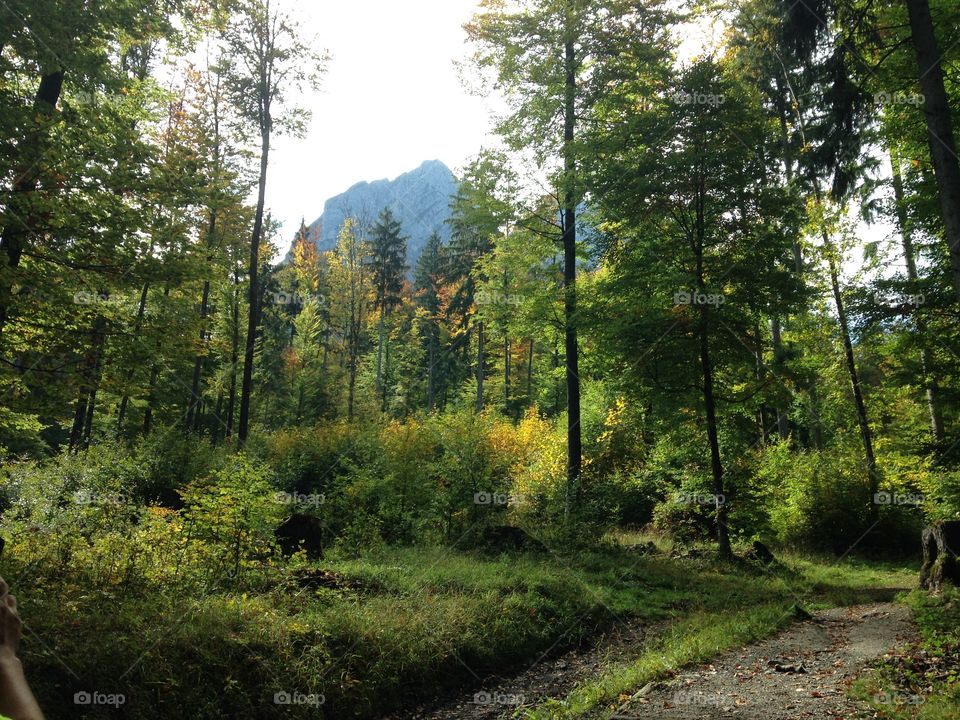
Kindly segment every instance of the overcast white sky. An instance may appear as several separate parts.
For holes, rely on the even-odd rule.
[[[484,100],[470,95],[459,80],[453,61],[467,56],[466,36],[462,28],[477,8],[477,0],[306,0],[280,0],[301,23],[304,36],[316,36],[317,47],[328,49],[332,57],[321,92],[302,97],[302,103],[314,113],[305,139],[279,138],[274,144],[269,171],[267,203],[275,217],[284,223],[280,236],[285,243],[305,216],[308,224],[321,214],[324,201],[359,181],[395,177],[429,159],[440,159],[454,170],[486,144],[491,144],[489,110]]]

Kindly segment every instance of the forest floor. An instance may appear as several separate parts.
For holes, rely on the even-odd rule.
[[[735,718],[745,720],[798,720],[802,718],[866,718],[867,705],[848,696],[848,687],[869,662],[897,646],[917,639],[908,606],[883,602],[822,610],[772,638],[725,653],[711,662],[690,667],[661,682],[651,682],[612,708],[604,708],[601,717],[640,720],[705,720],[715,718]],[[519,704],[541,704],[546,697],[562,697],[580,682],[627,658],[630,654],[639,655],[664,626],[627,626],[601,637],[595,646],[584,652],[572,651],[553,659],[539,661],[529,670],[510,678],[487,678],[484,690],[426,711],[422,708],[390,717],[408,720],[446,720],[456,718],[484,720],[513,717]]]

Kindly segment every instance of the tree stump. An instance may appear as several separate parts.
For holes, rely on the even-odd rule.
[[[960,566],[957,559],[957,552],[960,548],[960,521],[939,521],[923,529],[922,534],[923,564],[920,573],[920,588],[935,591],[941,590],[944,584],[960,585]]]

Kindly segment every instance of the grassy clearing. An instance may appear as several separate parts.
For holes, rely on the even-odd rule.
[[[951,589],[938,596],[917,590],[902,597],[912,607],[921,641],[882,659],[874,666],[873,671],[855,683],[851,691],[857,697],[869,703],[878,717],[893,720],[954,720],[960,716],[960,591]]]
[[[670,618],[672,627],[651,652],[576,692],[557,715],[548,707],[533,717],[565,717],[604,708],[631,687],[734,645],[760,637],[787,622],[789,604],[811,592],[826,605],[863,599],[864,592],[912,581],[913,571],[854,562],[834,568],[814,560],[789,560],[771,572],[744,564],[720,564],[708,558],[672,560],[664,556],[641,556],[611,547],[570,557],[528,555],[488,558],[437,549],[387,549],[371,557],[322,563],[351,582],[351,589],[304,589],[285,579],[261,592],[239,594],[215,590],[191,598],[174,592],[91,590],[66,583],[17,587],[30,632],[24,646],[25,664],[50,719],[76,717],[73,695],[82,691],[125,695],[124,712],[136,718],[318,717],[369,718],[402,704],[475,683],[474,676],[524,665],[548,649],[575,645],[602,628],[628,617],[652,622]],[[24,570],[5,560],[2,575],[15,580]],[[116,717],[114,708],[91,708],[86,717]],[[305,704],[275,704],[277,693],[288,693]]]

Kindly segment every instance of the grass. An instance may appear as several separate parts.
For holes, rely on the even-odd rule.
[[[851,604],[875,598],[890,599],[898,589],[915,582],[915,572],[899,565],[868,562],[852,559],[841,562],[829,558],[788,555],[764,577],[752,577],[738,593],[732,593],[724,581],[729,577],[738,577],[731,566],[719,566],[722,575],[714,580],[715,591],[699,596],[699,603],[687,617],[682,618],[662,637],[653,643],[636,660],[606,669],[600,676],[579,686],[565,698],[548,700],[524,713],[529,720],[554,720],[611,715],[643,685],[672,676],[682,666],[707,660],[727,650],[767,637],[793,621],[797,603],[812,609]]]
[[[912,607],[920,638],[919,642],[883,658],[874,665],[873,670],[855,683],[851,690],[853,695],[869,703],[878,717],[893,720],[954,720],[960,716],[960,589],[948,589],[938,596],[917,590],[903,596],[902,600]]]
[[[633,663],[612,668],[562,701],[531,710],[535,719],[596,714],[617,703],[620,695],[683,664],[705,659],[728,647],[762,637],[789,622],[789,607],[800,599],[806,606],[850,603],[913,581],[913,571],[889,565],[790,557],[771,571],[743,563],[718,563],[708,556],[681,559],[637,555],[612,546],[572,556],[530,555],[487,557],[432,548],[388,548],[366,558],[323,561],[322,566],[350,580],[352,589],[304,589],[286,580],[252,593],[218,592],[179,594],[175,588],[93,590],[67,581],[17,585],[22,612],[31,630],[23,645],[25,666],[50,720],[77,717],[74,694],[82,691],[124,695],[127,716],[151,720],[155,718],[302,717],[371,718],[409,702],[477,685],[476,676],[525,667],[542,653],[579,644],[600,630],[629,617],[644,622],[670,621],[670,629]],[[27,571],[4,557],[3,575],[13,580]],[[87,707],[86,718],[115,717],[113,707]],[[288,693],[302,704],[275,704],[277,693]]]

